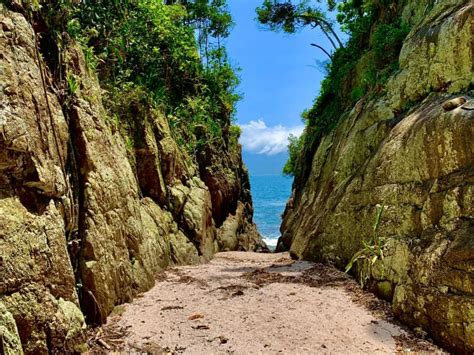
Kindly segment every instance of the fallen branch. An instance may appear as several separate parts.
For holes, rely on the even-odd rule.
[[[108,345],[105,341],[101,339],[97,339],[97,343],[102,346],[108,350],[111,350],[112,349],[110,345]]]

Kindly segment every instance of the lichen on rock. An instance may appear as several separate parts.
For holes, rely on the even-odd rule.
[[[12,315],[2,303],[0,303],[0,350],[6,355],[22,355],[23,353],[21,342],[14,317]]]

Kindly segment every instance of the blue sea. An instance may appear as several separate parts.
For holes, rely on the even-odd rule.
[[[268,246],[274,248],[280,235],[280,231],[281,217],[284,211],[287,201],[291,194],[291,186],[294,179],[280,175],[270,175],[268,176],[251,176],[250,179],[254,210],[254,220],[258,229]]]

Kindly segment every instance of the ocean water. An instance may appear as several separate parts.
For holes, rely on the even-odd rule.
[[[294,179],[280,175],[271,175],[267,176],[251,176],[250,179],[254,210],[254,220],[260,233],[269,247],[275,247],[280,234],[281,217],[284,211],[287,201],[291,194],[291,186]]]

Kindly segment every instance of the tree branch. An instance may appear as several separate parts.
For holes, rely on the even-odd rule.
[[[335,43],[331,36],[327,33],[327,31],[317,22],[312,25],[312,28],[321,27],[321,30],[331,43],[334,48],[335,49],[337,50],[338,48]]]
[[[344,46],[342,42],[336,33],[333,29],[331,24],[329,22],[322,18],[320,18],[319,21],[323,23],[329,30],[333,35],[337,41],[340,47],[343,48]]]
[[[331,61],[332,59],[332,57],[330,53],[321,46],[314,43],[311,43],[310,45],[318,48],[322,51],[328,56]]]
[[[342,42],[334,30],[331,24],[322,16],[311,16],[306,13],[301,15],[300,14],[300,18],[308,24],[314,23],[313,28],[319,26],[328,39],[330,40],[336,50],[338,48],[335,44],[333,40],[329,35],[328,33],[329,31],[338,43],[340,47],[344,47],[343,43]]]

